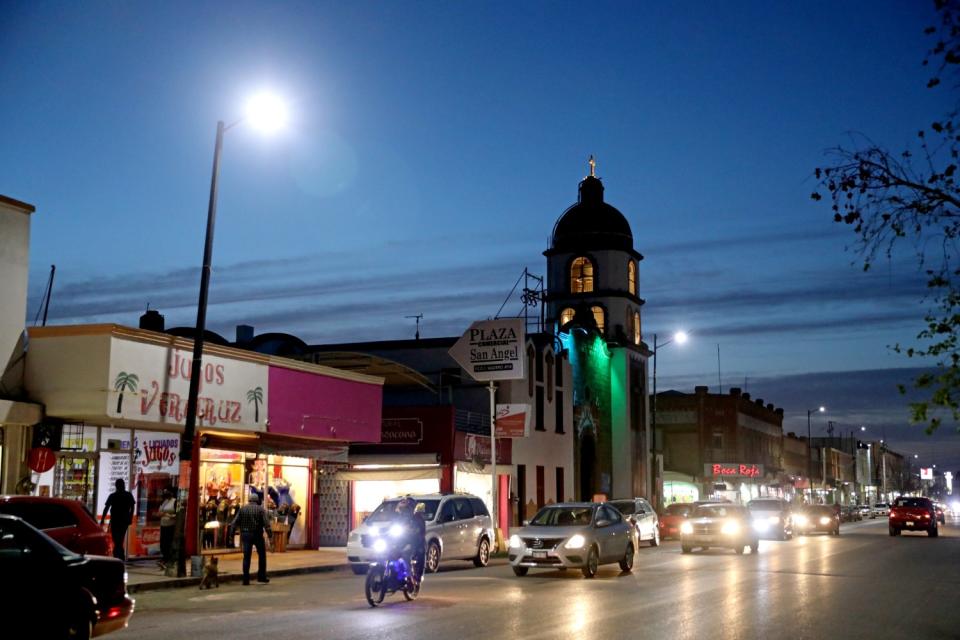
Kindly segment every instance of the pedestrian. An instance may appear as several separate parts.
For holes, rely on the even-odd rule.
[[[110,530],[113,542],[113,556],[125,562],[125,539],[127,530],[133,519],[135,511],[135,500],[132,494],[125,489],[125,483],[123,479],[117,479],[115,483],[115,491],[108,496],[100,522],[101,526],[103,526],[107,513],[111,513]]]
[[[160,522],[160,546],[162,558],[159,563],[161,567],[165,569],[172,561],[172,545],[176,521],[176,514],[177,508],[175,494],[171,488],[165,488],[162,493],[162,502],[159,508]]]
[[[258,554],[258,566],[257,581],[261,583],[268,583],[269,579],[266,574],[266,552],[264,538],[264,532],[269,536],[273,536],[266,511],[260,504],[259,495],[251,494],[249,503],[241,507],[231,524],[232,528],[240,533],[242,556],[243,585],[249,585],[249,575],[252,551],[255,546]]]

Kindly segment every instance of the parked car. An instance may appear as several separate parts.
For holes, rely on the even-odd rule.
[[[675,503],[669,505],[663,510],[659,516],[659,530],[661,539],[678,538],[680,535],[680,528],[682,523],[696,507],[693,503]]]
[[[134,609],[134,601],[127,595],[125,564],[118,559],[74,553],[19,517],[0,513],[0,575],[17,578],[4,580],[0,588],[0,616],[10,624],[17,624],[24,634],[29,628],[30,637],[47,638],[89,638],[126,627]]]
[[[712,547],[722,547],[731,548],[740,555],[749,547],[754,555],[759,551],[759,535],[753,525],[753,519],[750,511],[747,507],[724,503],[711,503],[697,506],[686,521],[681,525],[681,553],[690,553],[696,546],[708,551]]]
[[[882,517],[887,517],[889,513],[890,503],[880,502],[874,504],[871,513],[871,518]]]
[[[853,522],[863,520],[858,506],[843,506],[841,512],[841,522]]]
[[[793,537],[792,508],[790,503],[784,500],[775,498],[762,498],[749,501],[747,505],[753,520],[753,526],[762,538],[775,538],[781,540],[789,540]]]
[[[89,512],[84,504],[79,501],[46,497],[18,496],[0,496],[0,513],[10,514],[21,518],[43,532],[68,549],[77,553],[108,556],[112,554],[112,538],[98,523],[94,515]]]
[[[629,521],[637,528],[638,542],[648,541],[650,545],[654,547],[659,546],[660,536],[659,517],[650,503],[643,498],[637,497],[632,499],[613,500],[608,503],[614,507]]]
[[[889,525],[889,536],[895,536],[900,535],[902,531],[925,531],[929,537],[937,537],[939,533],[938,519],[936,506],[929,498],[919,497],[898,497],[889,511],[888,521]]]
[[[834,505],[808,505],[794,515],[794,524],[798,533],[805,535],[818,532],[823,532],[840,536],[840,518]]]
[[[862,518],[872,518],[872,509],[869,505],[865,504],[863,505],[858,505],[857,508]]]
[[[525,576],[531,567],[546,568],[580,568],[585,577],[594,578],[600,564],[618,563],[622,571],[632,571],[637,543],[636,527],[622,516],[617,509],[605,503],[563,503],[542,508],[526,526],[520,528],[509,539],[508,559],[516,576]]]
[[[487,566],[495,538],[490,515],[483,501],[479,497],[467,494],[428,494],[410,497],[418,509],[422,507],[422,515],[426,523],[426,555],[425,570],[431,573],[437,571],[441,560],[472,560],[476,567]],[[375,557],[372,547],[379,529],[396,518],[396,511],[400,498],[384,501],[363,523],[349,534],[347,546],[347,557],[355,574],[364,574]]]

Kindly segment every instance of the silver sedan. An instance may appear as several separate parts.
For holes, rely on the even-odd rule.
[[[542,508],[527,526],[520,528],[510,537],[508,558],[516,576],[525,576],[531,567],[548,568],[580,568],[585,577],[594,578],[600,564],[618,563],[622,571],[632,571],[637,543],[635,527],[621,515],[617,509],[602,503],[562,503]]]

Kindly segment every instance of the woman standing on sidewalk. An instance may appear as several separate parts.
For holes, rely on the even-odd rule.
[[[163,490],[162,496],[163,500],[159,508],[160,520],[160,546],[162,558],[159,562],[160,566],[165,569],[172,559],[172,545],[176,521],[176,499],[174,493],[169,487]]]

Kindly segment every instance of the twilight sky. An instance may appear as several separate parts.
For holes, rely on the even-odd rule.
[[[831,221],[828,205],[811,202],[812,168],[824,162],[823,152],[856,132],[901,149],[952,100],[927,88],[921,61],[931,40],[921,32],[933,19],[932,2],[674,3],[177,2],[154,4],[103,1],[95,3],[7,2],[0,9],[0,134],[0,193],[34,204],[29,321],[33,321],[50,264],[58,265],[50,323],[116,322],[133,326],[148,304],[166,314],[168,326],[193,324],[216,120],[236,120],[248,95],[266,86],[284,94],[293,106],[289,129],[269,139],[241,125],[226,134],[208,325],[230,338],[238,322],[323,343],[413,337],[412,314],[424,313],[424,336],[457,335],[473,320],[493,316],[524,267],[543,275],[548,235],[557,217],[573,202],[590,153],[596,154],[608,201],[628,216],[639,252],[645,340],[685,328],[693,338],[687,346],[669,345],[659,354],[659,389],[717,385],[717,344],[724,390],[736,384],[786,409],[788,428],[806,431],[806,408],[828,405],[814,432],[833,419],[840,431],[866,424],[903,450],[960,468],[960,437],[949,427],[932,440],[906,424],[905,404],[893,387],[921,363],[893,354],[887,345],[910,342],[921,326],[924,286],[913,262],[904,254],[866,275],[845,248],[854,236]]]

